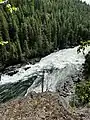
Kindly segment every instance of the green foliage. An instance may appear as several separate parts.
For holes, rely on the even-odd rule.
[[[0,5],[5,5],[8,1],[9,0],[0,0]]]
[[[70,104],[72,107],[77,107],[88,104],[90,105],[90,51],[85,57],[85,64],[83,66],[84,70],[83,71],[84,80],[83,81],[76,84],[75,91],[75,95],[74,93],[71,99]],[[87,42],[85,42],[81,44],[85,45],[83,46],[87,46]],[[89,41],[88,44],[89,46]]]
[[[84,81],[76,85],[75,95],[76,94],[77,95],[79,104],[83,104],[82,105],[86,104],[90,102],[90,81]]]
[[[3,41],[2,37],[0,37],[0,45],[3,45],[1,46],[8,44],[8,41]]]
[[[81,40],[80,45],[77,51],[78,53],[83,52],[84,54],[85,47],[90,46],[90,40],[86,40],[88,41],[84,41],[84,42],[82,41]]]
[[[7,42],[9,41],[0,41],[0,45],[2,45],[2,46],[9,43]]]
[[[13,13],[13,11],[17,11],[17,8],[13,6],[13,7],[9,4],[6,5],[7,10],[11,13]]]
[[[84,72],[85,79],[90,79],[90,52],[88,52],[88,53],[85,57]]]
[[[0,0],[0,2],[3,2],[5,0]]]
[[[76,84],[75,88],[75,92],[72,96],[72,97],[70,101],[70,105],[73,107],[78,107],[83,106],[90,103],[90,81],[86,80],[85,80],[81,82]]]

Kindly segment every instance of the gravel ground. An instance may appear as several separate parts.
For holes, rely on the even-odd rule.
[[[83,120],[79,115],[74,112],[73,113],[70,109],[71,112],[68,111],[70,110],[66,110],[60,101],[60,98],[58,94],[56,93],[48,92],[44,92],[46,93],[30,94],[27,96],[23,98],[19,98],[14,100],[9,101],[0,105],[0,120]]]

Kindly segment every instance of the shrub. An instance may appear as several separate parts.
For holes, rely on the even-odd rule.
[[[90,81],[83,81],[81,82],[77,84],[76,83],[75,94],[73,96],[71,102],[70,100],[70,105],[73,107],[77,106],[76,107],[78,106],[85,105],[89,103],[90,103]]]

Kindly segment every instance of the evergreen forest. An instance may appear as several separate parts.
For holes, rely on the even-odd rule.
[[[85,41],[90,39],[90,6],[88,5],[84,2],[83,3],[79,0],[9,0],[9,3],[13,6],[17,7],[17,11],[14,11],[11,13],[8,11],[5,4],[1,5],[0,6],[0,41],[8,41],[8,44],[2,46],[1,44],[0,49],[0,66],[5,66],[22,62],[28,59],[39,57],[42,57],[54,51],[54,50],[72,47],[76,46],[80,44],[80,41]]]

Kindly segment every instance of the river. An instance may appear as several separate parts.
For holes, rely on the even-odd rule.
[[[81,75],[82,64],[85,62],[85,58],[82,52],[78,54],[77,51],[78,47],[71,48],[65,49],[52,53],[49,55],[41,59],[40,62],[37,63],[33,65],[29,64],[26,65],[18,68],[14,68],[14,70],[9,72],[14,72],[14,74],[11,74],[11,75],[7,73],[1,75],[0,88],[0,102],[4,102],[12,98],[14,99],[17,97],[25,96],[26,95],[30,92],[33,91],[38,92],[42,92],[42,80],[43,82],[43,91],[59,91],[61,95],[67,96],[67,94],[71,94],[72,92],[73,83],[78,80],[78,79]],[[87,47],[85,51],[85,54],[87,54],[90,49],[90,47]]]

